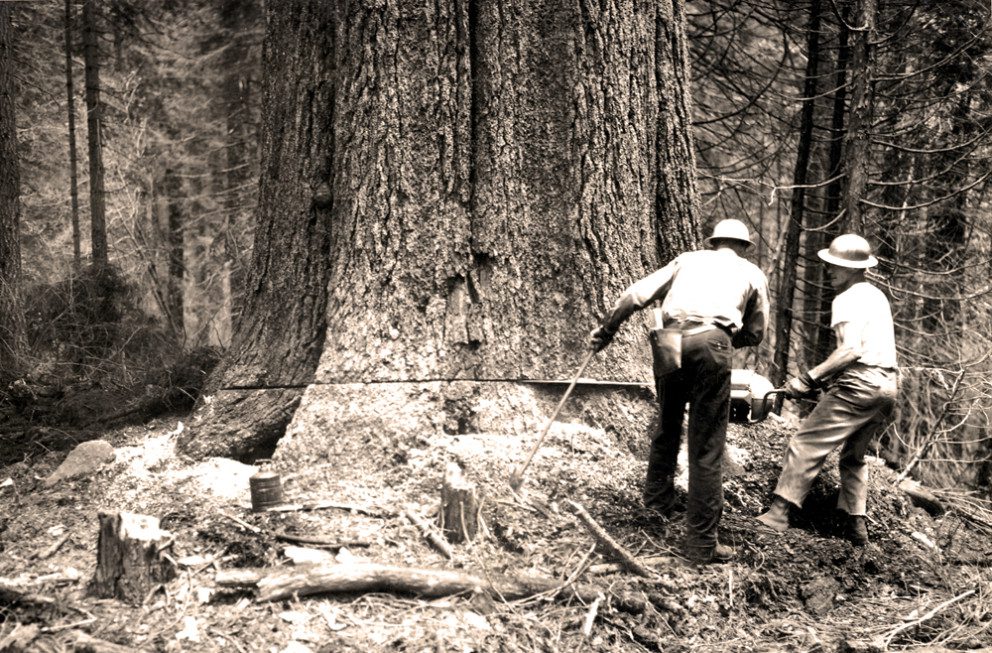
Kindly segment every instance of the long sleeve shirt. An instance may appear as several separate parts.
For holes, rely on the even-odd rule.
[[[660,299],[664,324],[687,322],[718,325],[729,330],[733,335],[734,347],[753,346],[761,342],[768,324],[769,308],[767,280],[763,272],[756,266],[729,249],[690,251],[678,256],[664,267],[632,284],[623,292],[602,326],[612,334],[633,313]]]

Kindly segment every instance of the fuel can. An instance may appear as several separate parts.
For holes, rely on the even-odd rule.
[[[267,471],[260,471],[249,478],[252,510],[258,512],[283,503],[281,479],[278,473]]]

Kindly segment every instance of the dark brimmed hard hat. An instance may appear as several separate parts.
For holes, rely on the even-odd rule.
[[[879,261],[872,255],[870,246],[867,240],[857,234],[844,234],[832,239],[828,249],[823,249],[818,252],[818,257],[830,264],[846,268],[863,269],[874,267]]]
[[[749,231],[747,227],[742,221],[734,219],[724,219],[717,223],[714,228],[711,236],[707,238],[705,242],[708,246],[712,246],[715,240],[733,240],[745,243],[750,247],[754,244],[750,237]]]

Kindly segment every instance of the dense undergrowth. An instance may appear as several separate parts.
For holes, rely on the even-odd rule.
[[[0,435],[4,456],[15,457],[53,448],[59,449],[89,438],[104,428],[127,423],[141,423],[161,415],[188,411],[193,405],[206,378],[219,359],[221,352],[215,347],[188,347],[166,321],[144,312],[135,286],[114,267],[96,268],[91,266],[60,280],[32,284],[24,293],[25,346],[21,352],[18,373],[6,375],[0,387]]]

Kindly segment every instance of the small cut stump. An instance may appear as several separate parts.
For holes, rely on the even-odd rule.
[[[175,563],[164,551],[172,545],[171,534],[159,528],[159,519],[149,516],[123,512],[109,514],[99,513],[99,532],[96,571],[90,589],[95,595],[105,598],[116,598],[133,605],[140,605],[155,587],[172,579],[176,574]]]
[[[441,505],[439,513],[439,525],[446,538],[453,543],[460,543],[474,539],[482,526],[481,504],[475,484],[464,477],[461,468],[454,462],[448,464],[441,491]]]

